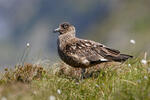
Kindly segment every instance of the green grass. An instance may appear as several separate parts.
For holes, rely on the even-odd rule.
[[[72,77],[62,74],[52,74],[52,68],[49,68],[41,69],[41,67],[35,68],[33,68],[35,66],[30,65],[30,71],[26,71],[29,68],[22,68],[18,70],[18,68],[13,71],[6,71],[7,74],[1,76],[0,85],[0,98],[7,98],[7,100],[49,100],[50,96],[55,96],[56,100],[150,100],[150,64],[144,65],[140,63],[140,59],[134,59],[129,61],[124,64],[118,66],[120,67],[112,66],[111,67],[107,66],[106,68],[101,68],[100,72],[98,73],[97,77],[91,77],[83,80],[79,80],[79,81],[74,78],[70,78]],[[31,71],[37,74],[32,75]],[[127,66],[130,62],[131,66]],[[39,72],[38,68],[41,70]],[[57,92],[60,90],[60,93]],[[34,69],[33,71],[32,68]],[[30,75],[27,74],[29,73]]]

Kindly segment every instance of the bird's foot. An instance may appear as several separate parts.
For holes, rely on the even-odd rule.
[[[87,69],[83,68],[81,70],[81,80],[85,79],[86,78],[85,75],[86,70]]]

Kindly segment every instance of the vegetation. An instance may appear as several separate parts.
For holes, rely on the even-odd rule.
[[[24,66],[17,66],[14,70],[6,69],[5,68],[5,72],[1,74],[0,87],[0,99],[3,100],[150,100],[150,62],[149,64],[148,60],[146,64],[142,64],[140,58],[135,58],[137,59],[130,60],[123,64],[115,66],[113,65],[106,65],[103,67],[97,67],[93,69],[96,69],[90,72],[90,69],[87,70],[86,75],[89,77],[81,81],[79,78],[80,76],[80,69],[74,69],[69,67],[62,63],[53,65],[48,68],[42,66],[29,64],[25,64]]]

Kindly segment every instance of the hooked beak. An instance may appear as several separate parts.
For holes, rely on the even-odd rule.
[[[60,31],[60,28],[58,28],[54,30],[55,33]]]

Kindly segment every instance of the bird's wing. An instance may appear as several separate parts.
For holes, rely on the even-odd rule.
[[[91,63],[102,62],[111,61],[111,56],[115,57],[116,55],[116,57],[121,53],[117,50],[115,50],[107,47],[99,43],[93,41],[80,39],[77,41],[72,42],[74,43],[69,43],[65,46],[64,50],[65,48],[66,53],[70,56],[75,56],[79,58],[79,60],[82,58],[86,58],[86,60],[87,60]]]

